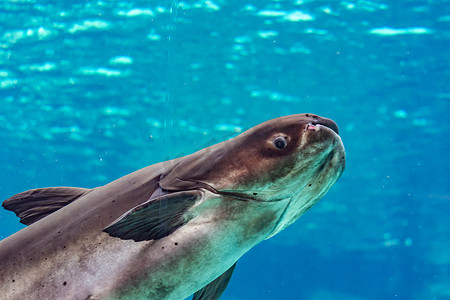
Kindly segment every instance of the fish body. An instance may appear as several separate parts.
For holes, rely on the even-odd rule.
[[[336,181],[344,170],[345,154],[336,124],[331,120],[308,114],[300,114],[267,121],[232,139],[204,149],[190,155],[144,168],[103,186],[92,189],[61,187],[31,190],[16,195],[5,201],[2,206],[13,211],[29,226],[0,242],[0,289],[5,299],[182,299],[194,294],[195,300],[218,299],[229,281],[237,260],[254,246],[290,225],[319,200]]]

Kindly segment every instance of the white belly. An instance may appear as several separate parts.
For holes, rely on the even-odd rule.
[[[111,237],[105,233],[87,235],[79,238],[77,242],[67,245],[67,250],[58,252],[51,260],[43,260],[30,269],[27,278],[42,278],[42,272],[49,274],[37,284],[46,286],[40,289],[23,291],[26,295],[33,295],[41,299],[138,299],[179,300],[188,297],[218,277],[234,264],[245,252],[268,236],[282,211],[279,207],[282,203],[263,204],[219,199],[226,202],[194,219],[168,236],[156,241],[135,242]]]

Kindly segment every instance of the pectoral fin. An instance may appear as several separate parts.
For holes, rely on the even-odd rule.
[[[65,206],[91,191],[91,189],[68,187],[51,187],[47,188],[42,188],[26,191],[15,195],[3,202],[2,206],[6,209],[15,212],[18,217],[20,217],[20,222],[26,225],[29,225],[39,220]]]
[[[201,199],[201,193],[196,190],[177,192],[151,199],[136,207],[127,212],[103,230],[113,237],[118,237],[125,240],[130,239],[135,241],[154,240],[160,239],[172,233],[177,229],[185,224],[189,221],[189,217],[186,213],[188,209],[192,207],[195,203]]]
[[[210,283],[195,293],[192,300],[218,300],[226,288],[231,278],[233,272],[236,266],[236,263],[220,276]]]

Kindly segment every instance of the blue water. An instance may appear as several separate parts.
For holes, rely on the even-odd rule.
[[[5,0],[0,2],[0,200],[22,191],[43,186],[67,186],[96,187],[148,165],[186,154],[231,137],[261,122],[278,116],[308,112],[331,118],[338,123],[347,153],[346,171],[327,195],[291,227],[254,248],[241,259],[222,299],[305,299],[309,300],[450,299],[450,1],[326,1],[291,0],[287,1],[202,0],[198,1],[83,1]],[[0,240],[23,228],[13,213],[0,209]]]

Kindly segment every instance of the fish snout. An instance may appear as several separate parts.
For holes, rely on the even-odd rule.
[[[307,118],[304,130],[305,136],[301,144],[302,146],[306,146],[310,151],[319,157],[328,157],[329,160],[335,160],[334,166],[341,165],[343,171],[345,163],[345,150],[340,136],[339,135],[339,130],[337,125],[333,120],[316,115],[310,114],[304,114]]]
[[[333,120],[316,115],[312,114],[305,114],[305,115],[309,120],[309,122],[306,128],[306,130],[315,130],[315,126],[317,125],[321,125],[326,127],[330,129],[336,133],[338,136],[339,134],[339,130],[337,125]]]

